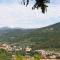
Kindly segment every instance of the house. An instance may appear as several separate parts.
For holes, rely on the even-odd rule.
[[[5,49],[5,46],[0,45],[0,49]]]
[[[33,49],[27,46],[25,49],[26,52],[29,52]]]
[[[0,45],[0,49],[5,49],[7,51],[12,51],[12,47],[8,44],[5,43]]]
[[[47,58],[46,55],[46,51],[42,49],[40,50],[34,50],[37,52],[41,54],[41,58],[45,58],[43,59]]]

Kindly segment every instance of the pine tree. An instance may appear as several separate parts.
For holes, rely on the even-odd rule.
[[[31,8],[33,9],[38,8],[36,9],[41,8],[42,13],[45,13],[47,11],[47,7],[49,7],[45,4],[48,3],[50,3],[50,0],[35,0],[36,1],[33,7]],[[22,3],[27,6],[28,6],[28,5],[31,0],[22,0]],[[33,0],[32,0],[32,1],[33,1]]]

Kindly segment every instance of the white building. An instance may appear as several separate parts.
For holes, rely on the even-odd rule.
[[[33,49],[31,48],[29,48],[28,45],[25,49],[25,51],[29,52]]]

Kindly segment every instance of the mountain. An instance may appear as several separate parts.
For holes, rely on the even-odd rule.
[[[60,22],[55,24],[54,24],[46,27],[34,29],[27,29],[15,28],[11,28],[3,27],[5,28],[0,28],[0,42],[5,42],[18,44],[22,46],[24,46],[28,45],[34,48],[34,49],[41,48],[60,48]]]

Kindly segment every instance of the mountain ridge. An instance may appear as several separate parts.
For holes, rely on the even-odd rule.
[[[12,43],[16,43],[22,46],[23,45],[27,45],[31,46],[36,49],[39,48],[60,48],[60,22],[55,24],[54,24],[46,27],[34,29],[18,29],[20,28],[14,29],[16,28],[12,29],[9,28],[3,29],[0,28],[0,42],[5,42]]]

